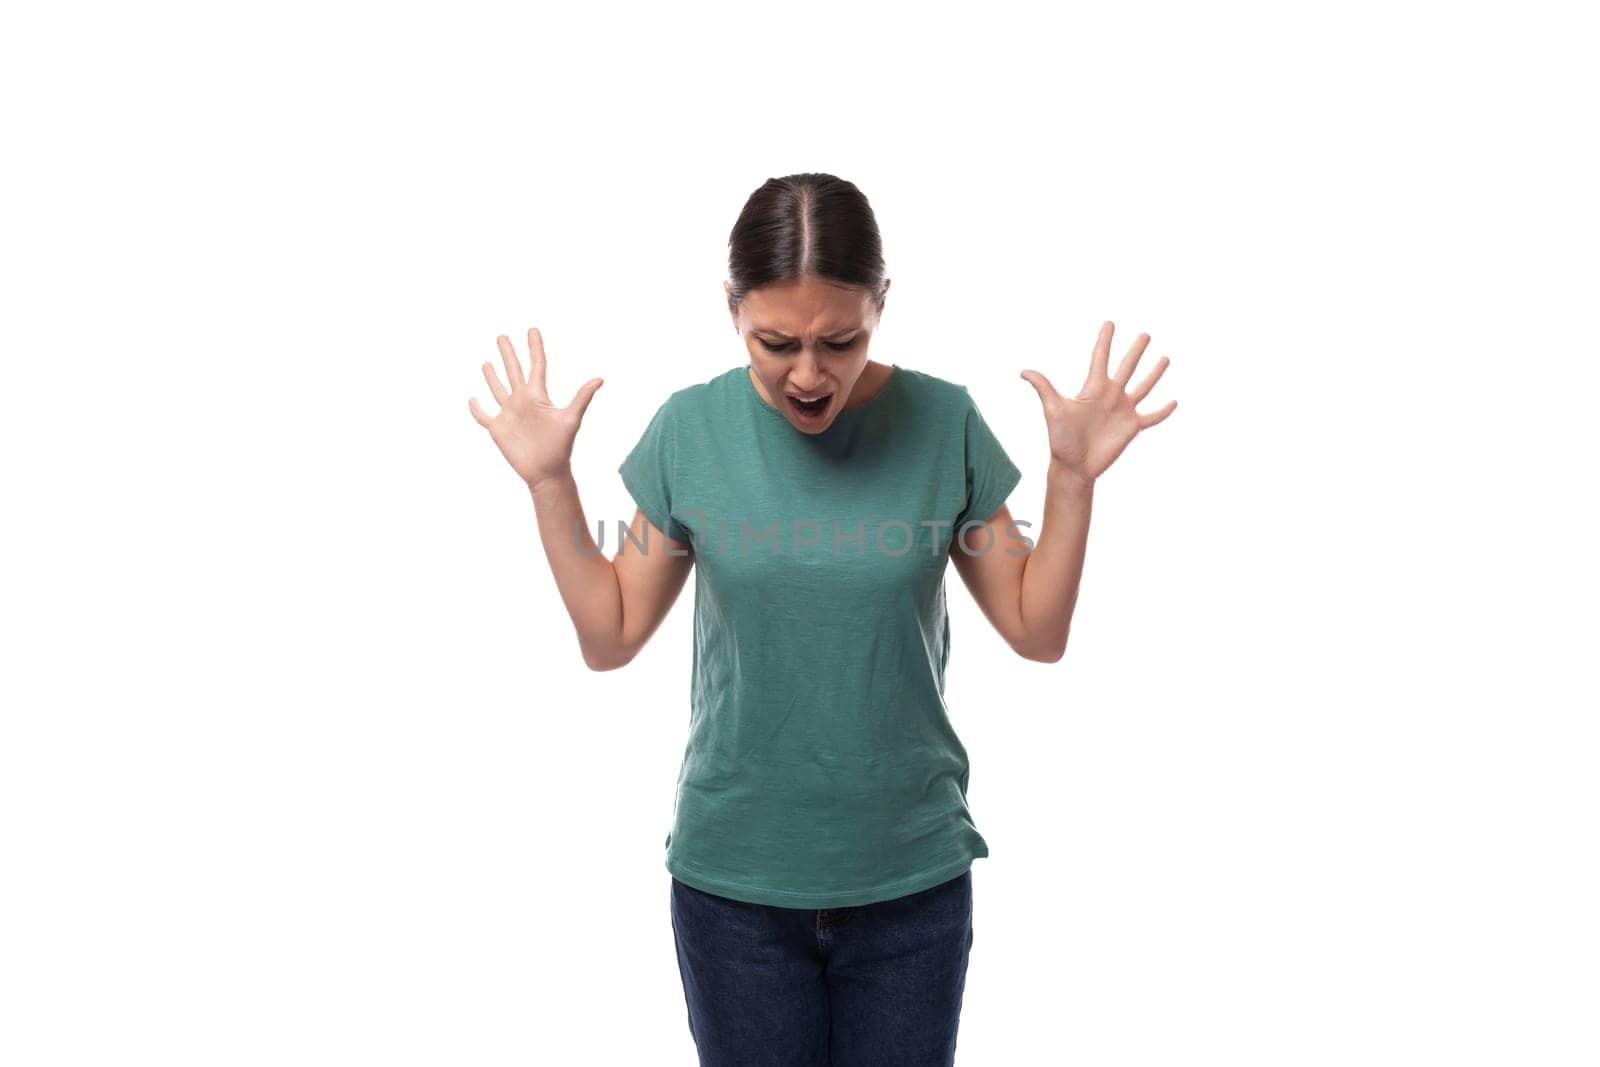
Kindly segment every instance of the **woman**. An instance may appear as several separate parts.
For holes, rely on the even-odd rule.
[[[528,379],[507,337],[498,338],[509,387],[483,364],[499,413],[468,407],[530,487],[546,552],[588,666],[599,671],[626,665],[657,629],[693,568],[696,584],[690,729],[666,851],[671,913],[691,1032],[703,1064],[951,1064],[972,936],[971,863],[989,852],[967,809],[968,760],[942,700],[949,643],[943,572],[951,561],[987,618],[1020,656],[1050,663],[1062,657],[1081,573],[1094,483],[1137,433],[1170,415],[1176,401],[1149,415],[1134,411],[1167,366],[1165,356],[1131,392],[1125,389],[1149,337],[1142,334],[1111,376],[1106,373],[1112,324],[1103,325],[1083,390],[1063,398],[1038,371],[1022,371],[1042,401],[1051,451],[1044,515],[1037,545],[1020,536],[1005,501],[1021,476],[962,385],[867,355],[889,289],[874,212],[854,184],[822,173],[769,180],[749,198],[731,234],[727,302],[750,361],[669,395],[618,469],[638,509],[614,559],[605,559],[590,536],[569,465],[575,434],[601,378],[590,379],[564,409],[547,399],[542,337],[530,329]]]

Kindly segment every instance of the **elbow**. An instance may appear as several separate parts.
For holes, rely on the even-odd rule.
[[[603,647],[586,644],[581,647],[585,664],[592,671],[600,672],[618,669],[628,664],[634,658],[635,650],[617,646]]]
[[[1041,643],[1040,642],[1024,643],[1014,646],[1017,653],[1024,658],[1034,662],[1050,664],[1059,662],[1064,656],[1067,644],[1067,638],[1064,634],[1059,640]]]
[[[585,655],[584,660],[586,665],[590,670],[598,672],[615,670],[624,666],[631,661],[631,657],[616,656],[612,657],[606,657],[591,655]]]

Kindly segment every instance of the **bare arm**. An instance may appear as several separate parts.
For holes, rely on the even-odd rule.
[[[1076,397],[1062,397],[1038,371],[1022,371],[1021,376],[1036,388],[1044,408],[1051,447],[1043,523],[1035,547],[1025,555],[1016,554],[1025,546],[1009,532],[1010,512],[1004,505],[989,520],[992,549],[979,555],[983,540],[970,531],[965,540],[974,546],[974,555],[962,551],[959,541],[952,544],[951,560],[989,621],[1019,655],[1043,662],[1057,662],[1064,654],[1081,581],[1095,483],[1138,433],[1164,420],[1176,408],[1176,399],[1147,415],[1135,411],[1169,365],[1165,355],[1132,391],[1127,386],[1150,337],[1141,333],[1112,375],[1107,372],[1113,324],[1105,321],[1092,353],[1088,375]]]
[[[570,472],[542,480],[530,486],[542,542],[563,602],[575,626],[584,661],[593,670],[609,670],[628,664],[658,629],[684,585],[694,561],[687,543],[668,538],[637,509],[630,526],[634,538],[646,547],[642,551],[624,537],[615,557],[608,560],[599,550],[585,520],[576,484]]]
[[[1064,656],[1083,569],[1092,504],[1093,484],[1069,473],[1052,461],[1048,476],[1044,517],[1035,546],[1024,555],[1025,542],[1010,533],[1011,512],[1005,504],[989,520],[989,539],[972,527],[964,537],[974,553],[963,552],[959,541],[952,544],[951,562],[988,620],[1019,656],[1051,664]]]
[[[491,418],[473,398],[468,402],[472,416],[487,429],[509,463],[527,485],[534,504],[541,541],[564,604],[574,624],[583,658],[593,670],[611,670],[628,663],[660,625],[681,589],[693,562],[687,543],[669,539],[637,511],[631,525],[633,536],[646,546],[643,552],[624,539],[615,560],[604,558],[590,534],[570,465],[571,452],[583,414],[603,379],[589,379],[567,407],[558,407],[549,400],[546,385],[546,359],[540,331],[529,329],[529,372],[527,378],[508,337],[497,338],[509,386],[502,385],[490,361],[483,364],[484,377],[501,410]]]

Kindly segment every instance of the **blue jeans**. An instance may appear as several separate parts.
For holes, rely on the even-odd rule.
[[[970,948],[973,942],[971,869],[942,884],[895,899],[836,909],[798,909],[743,902],[708,893],[671,878],[671,916],[691,1031],[702,1067],[945,1067],[952,1065]]]

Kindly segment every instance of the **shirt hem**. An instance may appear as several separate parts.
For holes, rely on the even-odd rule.
[[[779,890],[736,882],[705,873],[679,859],[669,856],[665,865],[671,875],[693,888],[732,899],[770,906],[796,908],[831,908],[859,906],[897,898],[939,885],[965,872],[977,859],[988,855],[987,851],[965,852],[916,874],[866,889],[834,893]]]

